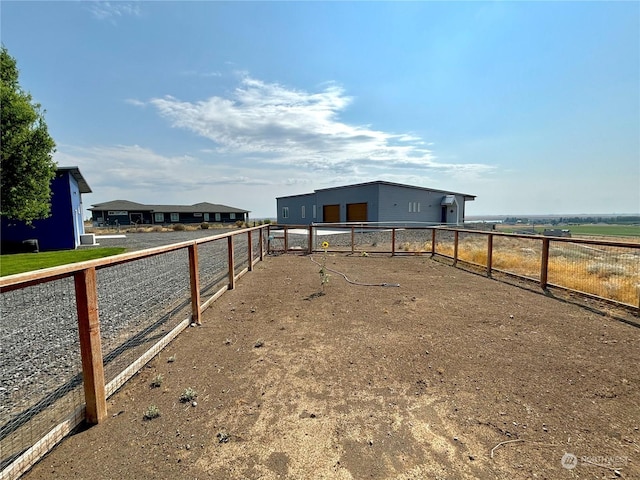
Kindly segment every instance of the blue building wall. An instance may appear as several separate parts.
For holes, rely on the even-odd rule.
[[[79,245],[80,235],[84,233],[84,226],[82,216],[81,196],[78,183],[68,171],[57,173],[51,185],[52,196],[51,201],[51,215],[48,219],[36,220],[29,226],[23,222],[13,221],[2,218],[1,225],[1,234],[3,245],[9,242],[20,243],[26,240],[34,239],[38,241],[39,250],[44,251],[74,249]]]

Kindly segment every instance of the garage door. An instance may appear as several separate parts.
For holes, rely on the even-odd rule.
[[[367,203],[354,203],[352,204],[347,204],[347,222],[367,222]]]
[[[340,223],[340,208],[339,203],[335,205],[323,205],[323,222],[328,223]]]

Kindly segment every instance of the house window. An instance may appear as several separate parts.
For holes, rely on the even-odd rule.
[[[179,213],[172,213],[170,214],[171,222],[178,222],[179,220]]]
[[[157,223],[163,223],[164,221],[164,213],[154,213],[154,221]]]
[[[193,216],[196,217],[202,217],[203,214],[201,213],[194,213]]]
[[[204,213],[204,221],[208,222],[209,220],[209,213]]]
[[[229,217],[231,220],[235,220],[236,219],[236,215],[235,213],[231,213],[230,212]]]
[[[313,219],[315,219],[317,215],[316,209],[316,205],[313,205],[312,208],[312,213]]]
[[[411,213],[412,211],[412,202],[409,202],[408,205],[408,212]]]
[[[305,206],[301,206],[301,218],[305,218],[305,213],[306,215],[305,209],[306,211]]]
[[[418,202],[409,202],[408,205],[408,209],[409,213],[413,213],[420,212],[420,203]]]
[[[217,221],[217,222],[221,221],[221,214],[219,213],[215,213],[215,221]]]
[[[417,212],[419,213],[421,210],[421,205],[419,201],[417,204]]]
[[[287,218],[289,218],[289,207],[283,207],[282,210],[282,217],[286,219]]]

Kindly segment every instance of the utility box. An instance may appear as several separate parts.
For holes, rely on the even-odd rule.
[[[95,234],[84,234],[80,235],[80,244],[83,245],[95,245]]]

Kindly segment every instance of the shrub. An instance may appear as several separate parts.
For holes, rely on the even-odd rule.
[[[200,224],[200,228],[204,230],[207,229],[211,228],[210,227],[209,223],[205,222],[204,222]]]
[[[160,416],[160,412],[158,407],[155,405],[150,405],[145,412],[143,418],[146,420],[151,420]]]
[[[151,384],[150,384],[152,388],[158,388],[162,385],[163,381],[163,376],[162,374],[158,374],[152,379]]]
[[[174,224],[172,227],[173,230],[176,231],[185,231],[186,229],[185,225],[183,224]]]
[[[152,231],[155,232],[161,232],[163,231],[163,227],[159,225],[155,225],[157,226],[152,227]]]
[[[196,392],[193,388],[189,387],[181,394],[179,398],[180,402],[184,403],[189,402],[195,399],[198,395],[197,390]]]
[[[241,228],[246,224],[244,223],[246,222],[239,220],[235,222],[236,227]]]

